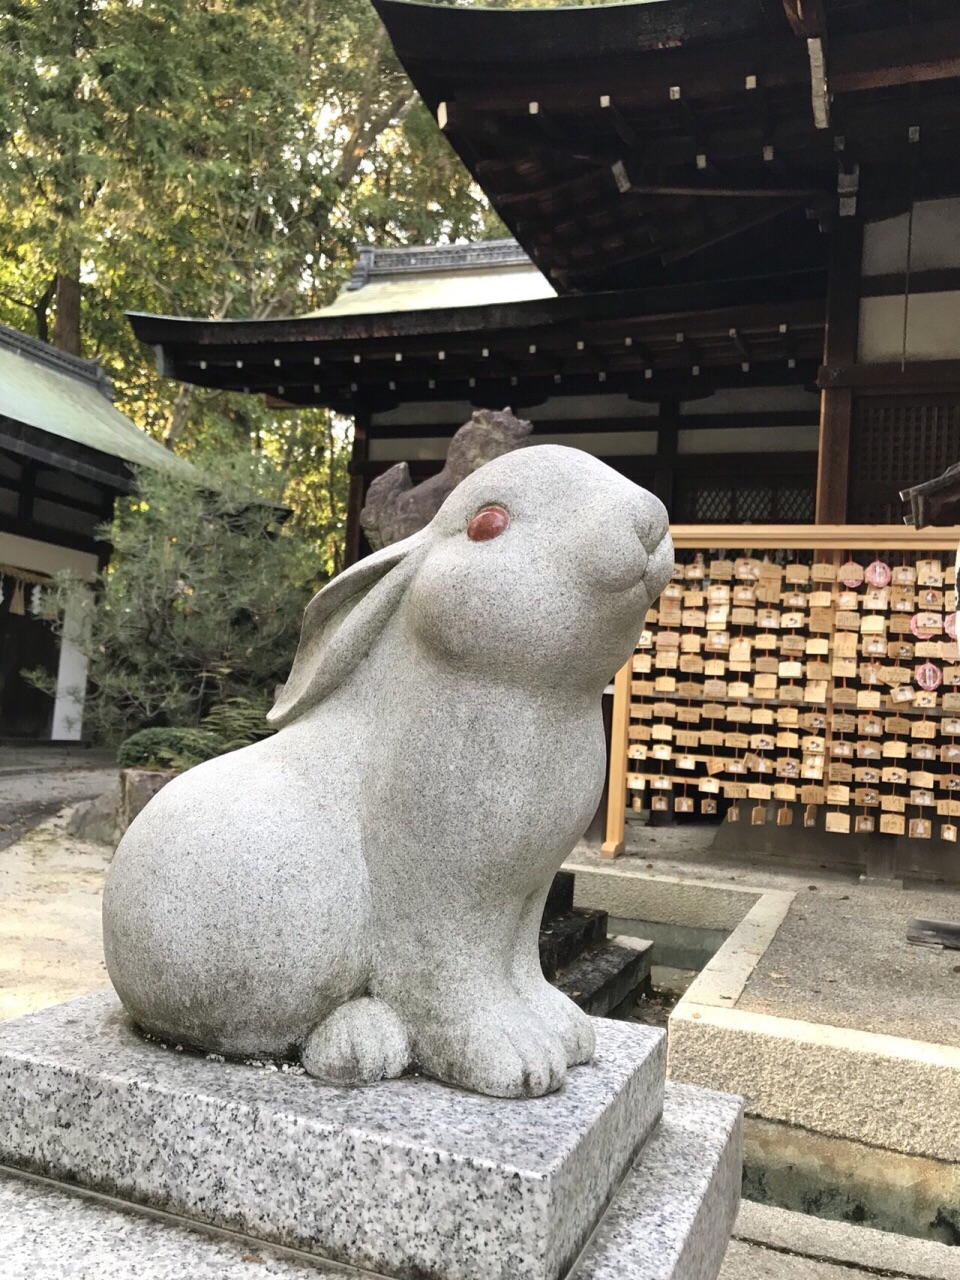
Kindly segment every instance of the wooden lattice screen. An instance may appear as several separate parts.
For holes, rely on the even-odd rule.
[[[893,396],[862,396],[855,399],[852,429],[848,517],[851,522],[895,524],[902,520],[903,505],[899,498],[900,490],[932,478],[960,459],[960,396],[955,395],[917,397]]]

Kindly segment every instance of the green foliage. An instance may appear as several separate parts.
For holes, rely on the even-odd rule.
[[[203,720],[203,731],[213,734],[219,744],[219,753],[235,750],[269,736],[273,731],[266,722],[265,717],[272,703],[270,699],[255,700],[242,697],[233,697],[215,706]]]
[[[231,318],[300,314],[327,303],[343,282],[360,243],[405,244],[503,233],[404,75],[369,0],[234,0],[0,0],[0,320],[100,359],[113,379],[118,407],[148,431],[199,463],[229,447],[263,455],[278,471],[275,493],[294,508],[293,523],[320,542],[327,567],[336,568],[343,529],[348,426],[321,410],[277,412],[253,397],[179,387],[161,378],[124,319],[125,310]],[[82,294],[78,315],[65,306],[71,281]]]
[[[202,729],[192,728],[157,728],[143,729],[122,741],[117,753],[117,764],[122,768],[169,769],[184,770],[222,753],[221,744],[215,735]]]
[[[200,728],[158,727],[139,730],[121,743],[117,753],[117,763],[122,768],[152,768],[184,770],[213,757],[241,748],[270,735],[272,731],[264,720],[270,704],[268,699],[254,699],[237,696],[215,706],[205,717]]]
[[[239,456],[210,468],[201,487],[188,478],[154,471],[141,471],[137,495],[118,502],[115,519],[105,532],[115,548],[111,564],[101,576],[96,607],[84,610],[85,628],[74,640],[89,657],[90,689],[84,723],[106,742],[117,741],[144,727],[199,727],[215,706],[221,708],[204,731],[249,740],[254,717],[270,704],[275,687],[286,679],[294,655],[304,606],[321,579],[315,544],[282,525],[270,498],[276,478],[262,461]],[[70,601],[83,586],[66,579],[48,603],[51,615],[77,617]],[[246,708],[231,700],[248,699]]]

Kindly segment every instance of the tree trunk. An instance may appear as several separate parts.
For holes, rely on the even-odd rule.
[[[193,399],[193,389],[185,384],[181,384],[177,393],[166,430],[163,437],[163,443],[165,447],[172,450],[182,434],[188,421]]]
[[[81,355],[80,321],[81,299],[81,285],[77,273],[57,272],[55,298],[55,317],[53,335],[53,345],[62,351],[75,356]]]

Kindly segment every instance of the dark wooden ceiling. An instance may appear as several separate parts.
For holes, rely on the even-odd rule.
[[[464,400],[479,404],[531,405],[553,396],[617,392],[652,401],[670,393],[695,398],[719,386],[814,382],[823,348],[825,275],[814,271],[764,280],[726,280],[703,285],[555,298],[529,302],[396,313],[256,321],[205,321],[143,315],[130,316],[137,337],[159,349],[163,374],[192,384],[261,393],[292,405],[327,405],[348,413],[357,408],[386,409],[405,401]]]
[[[562,293],[614,289],[709,278],[738,261],[763,274],[823,265],[828,232],[844,201],[864,201],[878,214],[898,211],[909,197],[960,191],[960,16],[956,0],[674,0],[600,7],[517,9],[454,8],[395,0],[373,0],[407,71],[446,135],[521,245]]]

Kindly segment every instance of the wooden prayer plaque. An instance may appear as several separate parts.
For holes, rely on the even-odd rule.
[[[932,824],[930,820],[925,818],[915,818],[910,820],[908,833],[911,838],[929,839],[932,833]]]
[[[724,738],[724,734],[718,730],[714,729],[700,731],[701,744],[706,747],[715,747],[723,745]]]
[[[773,799],[781,801],[791,803],[796,801],[797,795],[797,789],[795,785],[787,783],[779,783],[774,785],[773,790]]]
[[[775,765],[775,772],[778,777],[789,778],[795,778],[800,776],[800,763],[796,758],[790,757],[781,757],[776,760]]]
[[[856,781],[867,785],[874,786],[878,784],[881,780],[881,772],[877,767],[870,765],[855,768],[854,775]]]
[[[855,703],[858,710],[878,710],[881,706],[881,692],[877,689],[865,689],[857,691]]]
[[[769,632],[757,633],[754,639],[754,647],[759,650],[762,649],[770,650],[778,648],[779,643],[779,638],[775,633]]]
[[[888,739],[882,743],[881,753],[884,758],[901,759],[906,758],[908,753],[906,742],[895,739]]]
[[[831,676],[831,664],[817,659],[812,660],[808,660],[804,665],[805,676],[808,681],[821,681],[828,682]]]
[[[828,562],[819,562],[812,565],[811,570],[811,577],[814,582],[835,582],[837,577],[837,571],[836,566]]]
[[[833,604],[833,595],[831,591],[827,590],[817,590],[810,593],[808,599],[808,608],[827,609],[832,608]]]
[[[885,784],[900,785],[906,784],[907,780],[908,772],[903,766],[884,766],[882,770],[882,780]]]
[[[942,708],[944,712],[951,711],[955,711],[960,712],[960,693],[952,692],[943,694],[942,701]]]
[[[697,783],[699,792],[710,794],[718,794],[720,790],[720,784],[717,779],[708,777],[701,780]]]
[[[751,717],[751,708],[736,703],[735,705],[729,707],[726,714],[726,719],[732,723],[750,723]]]
[[[819,704],[824,704],[826,700],[828,682],[824,680],[817,680],[815,681],[809,681],[804,687],[804,691],[803,700],[808,703]],[[877,706],[879,706],[879,694]]]
[[[847,633],[842,633],[834,637],[834,652],[836,656],[847,657],[856,657],[857,653],[858,639],[855,634]],[[828,652],[825,647],[822,652]],[[826,641],[821,642],[826,645]],[[809,648],[807,652],[812,652]]]
[[[692,797],[686,796],[676,796],[674,803],[674,811],[678,813],[692,813],[694,810],[694,802]]]
[[[645,789],[646,785],[646,777],[641,774],[627,774],[627,786],[629,790],[641,791]]]
[[[960,799],[946,799],[944,800],[938,800],[936,808],[939,816],[950,817],[960,817]]]
[[[847,806],[850,802],[850,786],[837,783],[833,783],[827,787],[827,803],[842,806]]]
[[[881,798],[881,808],[884,812],[895,813],[905,813],[906,802],[904,797],[895,795],[883,795]]]
[[[911,728],[911,737],[925,739],[933,739],[937,737],[937,725],[935,721],[927,720],[922,720],[914,723]]]
[[[696,589],[688,589],[683,591],[682,602],[685,609],[701,609],[705,601],[705,594],[702,590]]]
[[[956,843],[958,838],[958,827],[954,824],[941,824],[939,832],[941,839],[952,843]]]
[[[751,626],[755,625],[756,619],[756,612],[751,608],[740,606],[736,606],[731,610],[730,617],[730,623],[736,626]]]
[[[855,790],[854,797],[855,803],[860,806],[867,807],[877,807],[880,802],[880,792],[874,787],[860,787]]]
[[[856,678],[857,674],[857,662],[855,658],[847,657],[834,657],[831,669],[831,675],[836,679],[849,679]]]
[[[682,654],[680,658],[679,667],[680,672],[684,674],[702,674],[704,665],[703,659],[699,655],[693,654]]]
[[[801,635],[786,634],[782,636],[780,646],[780,651],[784,654],[796,655],[811,651],[808,646],[810,642]]]
[[[724,782],[723,787],[723,791],[726,798],[736,800],[747,798],[747,789],[746,784],[739,782]]]
[[[826,831],[836,833],[849,834],[851,825],[851,819],[848,813],[836,811],[828,811],[826,815],[825,824]]]
[[[681,622],[682,626],[692,628],[705,627],[706,615],[703,611],[692,609],[684,609],[681,614]]]
[[[759,673],[777,675],[779,667],[779,660],[775,655],[768,654],[757,656],[754,663],[754,669]]]
[[[874,740],[865,739],[867,740],[858,740],[856,744],[857,759],[874,760],[879,760],[881,756],[881,748],[880,743]],[[889,745],[885,743],[885,747]]]
[[[799,734],[790,730],[782,730],[777,733],[775,744],[778,749],[787,750],[795,750],[799,748]]]
[[[651,797],[651,810],[659,812],[669,812],[670,808],[669,798],[664,795],[655,795]]]
[[[701,801],[700,810],[702,815],[709,816],[713,816],[717,814],[718,808],[716,799],[712,797],[704,797]]]
[[[769,784],[753,783],[747,784],[747,794],[749,799],[769,801],[772,797],[772,788]]]
[[[854,829],[856,834],[866,834],[874,832],[875,828],[875,819],[872,815],[866,814],[861,814],[856,816],[854,823]]]
[[[905,819],[901,814],[885,813],[881,815],[880,824],[880,829],[881,833],[888,834],[900,835],[904,834],[905,828]]]
[[[678,748],[689,749],[694,749],[700,745],[700,737],[699,733],[688,730],[676,730],[674,736],[674,743]],[[694,769],[696,763],[691,756],[683,757],[691,762],[687,764],[680,763],[678,767]]]
[[[780,726],[789,728],[799,725],[799,710],[794,707],[779,707],[776,713],[776,723]]]
[[[678,697],[689,698],[699,698],[702,692],[702,687],[697,681],[684,681],[677,684],[676,693]]]
[[[718,677],[723,675],[726,671],[726,661],[723,659],[714,658],[712,659],[705,659],[704,666],[704,674],[708,677]]]
[[[651,737],[653,741],[672,742],[673,736],[673,729],[671,725],[667,724],[654,724],[651,729]]]
[[[654,692],[660,694],[675,694],[677,685],[676,678],[671,676],[658,676],[654,682]]]
[[[908,684],[904,684],[892,687],[888,695],[888,700],[891,705],[896,706],[913,702],[913,688]]]
[[[810,567],[804,564],[798,563],[792,563],[784,566],[784,581],[787,583],[805,583],[810,581],[811,573]]]
[[[727,697],[734,699],[742,699],[750,696],[750,687],[748,683],[744,681],[732,681],[728,684],[727,691]]]
[[[847,713],[834,711],[831,716],[831,724],[834,732],[838,734],[853,733],[856,729],[856,717]]]
[[[819,609],[811,608],[808,623],[809,629],[814,632],[831,632],[834,627],[834,614],[832,609]],[[859,625],[858,615],[853,615],[857,620]]]
[[[788,684],[781,687],[779,691],[779,697],[782,702],[791,703],[801,703],[804,699],[802,686]]]
[[[825,803],[826,793],[824,786],[810,785],[806,785],[801,788],[800,793],[800,802],[806,805],[820,805]]]
[[[709,577],[714,580],[728,580],[732,578],[734,570],[734,565],[732,561],[721,559],[711,561],[709,567]]]
[[[835,740],[831,743],[830,750],[830,754],[832,758],[839,759],[848,759],[853,757],[854,751],[854,746],[852,742],[841,740]]]
[[[935,801],[933,790],[915,789],[911,789],[909,800],[910,804],[919,807],[934,805]]]
[[[756,725],[772,725],[774,722],[774,714],[773,709],[765,706],[751,707],[751,722]]]

